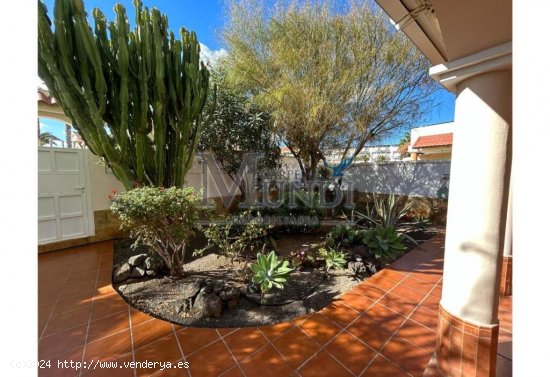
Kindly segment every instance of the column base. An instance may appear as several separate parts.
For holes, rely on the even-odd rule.
[[[425,371],[424,376],[434,377],[438,376],[453,377],[494,377],[496,372],[496,362],[499,325],[479,325],[470,323],[449,313],[440,304],[439,311],[439,320],[435,354]]]
[[[512,295],[512,262],[513,256],[504,256],[503,259],[502,271],[501,275],[500,294],[502,296],[508,296]]]

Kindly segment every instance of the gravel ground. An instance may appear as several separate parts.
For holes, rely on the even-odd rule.
[[[220,317],[212,319],[189,317],[177,312],[176,305],[180,299],[180,293],[185,285],[196,279],[207,279],[221,280],[243,287],[243,292],[251,275],[242,272],[250,272],[246,264],[237,262],[233,263],[226,257],[215,254],[209,254],[186,263],[184,269],[186,273],[184,278],[174,279],[167,277],[144,280],[114,285],[121,296],[132,306],[152,316],[185,326],[204,327],[250,327],[268,325],[286,321],[321,309],[331,303],[334,299],[347,292],[363,280],[348,274],[339,274],[325,278],[321,271],[313,269],[292,272],[289,284],[282,290],[275,289],[267,295],[267,305],[259,305],[259,294],[248,291],[246,296],[241,295],[239,304],[231,309],[224,308]],[[319,243],[319,233],[297,235],[293,241],[291,236],[286,236],[277,242],[284,248],[283,254],[287,255],[293,247],[297,250],[309,244]],[[114,259],[115,263],[125,260],[131,255],[147,251],[146,247],[135,251],[130,249],[131,242],[124,240],[116,243]],[[437,233],[433,229],[414,233],[414,238],[421,243]],[[415,247],[412,243],[406,242],[407,251]]]

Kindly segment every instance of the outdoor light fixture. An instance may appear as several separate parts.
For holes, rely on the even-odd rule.
[[[398,30],[402,30],[416,20],[421,15],[426,12],[431,13],[435,13],[433,6],[429,0],[419,1],[420,4],[415,8],[407,13],[407,14],[397,21],[395,21],[390,18],[390,21],[394,27]]]

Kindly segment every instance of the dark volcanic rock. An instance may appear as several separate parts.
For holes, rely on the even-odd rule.
[[[131,256],[128,260],[128,262],[130,266],[134,266],[141,267],[143,263],[146,259],[147,258],[147,254],[139,254],[137,255]]]
[[[127,263],[123,263],[115,269],[113,276],[113,282],[116,283],[120,283],[126,281],[130,275],[131,270],[131,266]]]
[[[222,309],[222,301],[218,295],[211,293],[206,293],[201,291],[197,296],[194,302],[193,309],[194,315],[198,317],[207,318],[216,318],[220,317]]]

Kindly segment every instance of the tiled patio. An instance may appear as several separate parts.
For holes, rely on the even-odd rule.
[[[52,359],[52,368],[39,370],[39,376],[226,376],[421,376],[435,348],[438,307],[441,293],[441,279],[443,264],[443,236],[437,236],[398,260],[393,265],[367,280],[321,311],[293,321],[257,328],[219,329],[184,328],[146,315],[128,306],[111,287],[112,243],[108,242],[39,255],[39,294],[38,359]],[[94,360],[188,362],[190,369],[135,369],[120,368],[114,369],[57,369],[57,360],[89,361]],[[501,328],[498,360],[499,376],[511,375],[511,297],[501,300]]]

